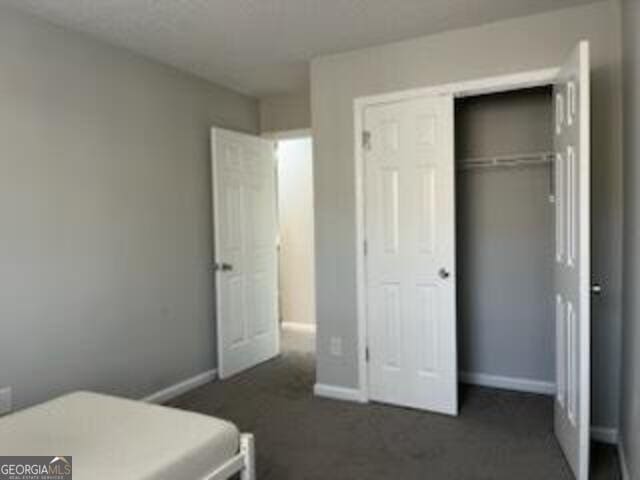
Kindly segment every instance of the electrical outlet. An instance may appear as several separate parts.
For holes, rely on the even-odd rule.
[[[332,337],[330,341],[330,353],[334,356],[342,356],[342,339],[339,337]]]
[[[12,391],[11,387],[0,388],[0,416],[11,412],[12,408]]]

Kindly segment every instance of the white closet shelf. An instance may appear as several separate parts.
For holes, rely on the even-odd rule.
[[[549,164],[553,163],[555,156],[554,152],[532,152],[528,153],[522,153],[489,157],[481,157],[464,159],[457,162],[457,170],[466,170],[480,168],[495,168],[520,167]]]

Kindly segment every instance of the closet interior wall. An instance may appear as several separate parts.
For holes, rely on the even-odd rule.
[[[459,354],[459,366],[462,373],[555,383],[555,333],[553,299],[554,211],[550,198],[552,188],[552,164],[511,167],[488,167],[460,168],[467,159],[553,151],[553,126],[552,91],[550,87],[457,99],[455,112],[456,138],[457,266]]]

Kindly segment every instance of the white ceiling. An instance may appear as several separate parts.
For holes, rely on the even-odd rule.
[[[0,0],[0,4],[6,4],[37,15],[69,28],[79,30],[244,93],[256,96],[297,91],[308,87],[308,61],[315,56],[381,44],[427,34],[592,2],[594,0]]]

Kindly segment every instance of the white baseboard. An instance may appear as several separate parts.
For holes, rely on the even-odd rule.
[[[152,403],[160,404],[168,401],[180,395],[214,380],[217,378],[217,370],[212,368],[211,370],[204,372],[170,386],[143,398],[142,401]]]
[[[460,382],[487,387],[539,394],[554,395],[556,391],[556,387],[555,383],[521,378],[498,376],[480,373],[460,372]]]
[[[281,325],[282,329],[286,329],[294,331],[304,332],[311,333],[316,333],[316,325],[307,323],[287,322],[282,322]]]
[[[632,480],[629,469],[623,443],[620,440],[618,443],[618,452],[621,472],[622,476],[622,480]]]
[[[618,430],[614,428],[596,426],[592,426],[590,430],[591,434],[591,438],[596,441],[609,444],[616,445],[618,444]]]
[[[320,384],[316,383],[314,387],[314,394],[317,396],[334,399],[362,403],[366,403],[366,400],[363,396],[360,390],[351,388],[341,387],[324,384]]]

